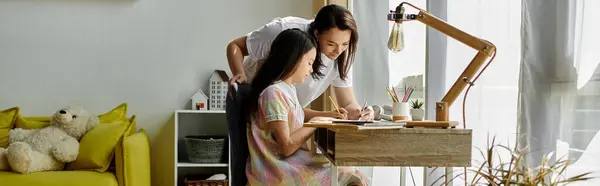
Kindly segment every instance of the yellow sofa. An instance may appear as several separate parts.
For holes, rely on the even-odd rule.
[[[58,171],[39,172],[27,174],[22,174],[5,171],[0,171],[0,186],[90,186],[150,186],[151,175],[150,172],[150,148],[148,136],[144,128],[136,132],[135,119],[135,115],[126,121],[131,121],[121,135],[117,135],[114,145],[106,152],[94,152],[86,154],[96,154],[109,153],[113,155],[108,159],[104,158],[103,160],[107,166],[91,167],[91,165],[98,164],[98,160],[88,160],[88,162],[74,163],[79,165],[67,165],[66,170]],[[126,114],[126,105],[123,104],[113,110],[103,114],[101,120],[107,120],[123,118]],[[29,125],[41,124],[34,127],[42,127],[49,117],[29,117]],[[84,156],[82,151],[85,142],[90,146],[96,146],[98,142],[93,142],[85,136],[82,139],[80,150],[80,155]],[[14,119],[12,128],[24,126],[18,124],[18,119]],[[2,135],[2,114],[0,110],[0,135]],[[106,126],[103,130],[99,132],[107,132]],[[99,137],[105,134],[97,132]],[[26,117],[18,116],[21,120]],[[16,108],[18,113],[18,107],[14,107]]]

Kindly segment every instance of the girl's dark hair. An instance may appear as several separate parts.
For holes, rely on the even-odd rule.
[[[336,60],[338,64],[338,69],[341,79],[345,80],[348,72],[354,61],[358,39],[359,38],[357,25],[350,11],[339,5],[331,4],[320,9],[314,20],[310,25],[310,34],[315,38],[314,32],[315,30],[319,33],[323,33],[332,28],[337,28],[344,31],[349,30],[351,31],[351,35],[348,49],[341,54]],[[313,76],[316,80],[324,75],[319,71],[321,66],[321,65],[315,65],[313,68]],[[321,51],[319,45],[317,45],[317,52],[318,56],[315,60],[315,64],[322,64],[321,57],[320,59]]]
[[[270,85],[277,81],[286,79],[292,75],[296,70],[297,64],[304,54],[316,47],[316,41],[306,33],[306,32],[296,28],[294,28],[285,30],[279,34],[277,36],[272,42],[268,56],[255,75],[251,83],[251,90],[248,96],[245,100],[243,114],[246,119],[251,119],[252,114],[256,112],[258,108],[258,102],[260,94]]]

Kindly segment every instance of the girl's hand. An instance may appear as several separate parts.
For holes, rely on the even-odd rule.
[[[348,111],[343,108],[339,108],[339,114],[337,110],[330,111],[326,113],[326,117],[331,117],[333,118],[346,120],[348,117]]]

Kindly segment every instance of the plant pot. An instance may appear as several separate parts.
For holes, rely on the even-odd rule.
[[[410,109],[410,111],[411,117],[413,121],[422,121],[424,117],[425,110],[423,109]]]

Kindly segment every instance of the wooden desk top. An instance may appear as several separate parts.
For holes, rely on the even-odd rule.
[[[335,123],[305,123],[304,126],[309,127],[317,127],[314,138],[316,145],[333,164],[339,166],[416,166],[439,167],[459,167],[470,166],[471,161],[472,129],[452,128],[425,128],[421,127],[409,128],[401,126],[382,126],[368,127],[355,124]]]
[[[303,125],[307,127],[326,128],[330,130],[338,131],[343,130],[355,130],[359,131],[370,130],[377,130],[377,132],[382,132],[382,130],[387,130],[396,129],[395,132],[401,131],[401,133],[449,133],[460,134],[471,133],[471,129],[453,128],[444,129],[442,128],[425,128],[421,127],[409,128],[402,126],[363,126],[359,124],[347,123],[349,124],[343,123],[314,123],[308,122]]]

